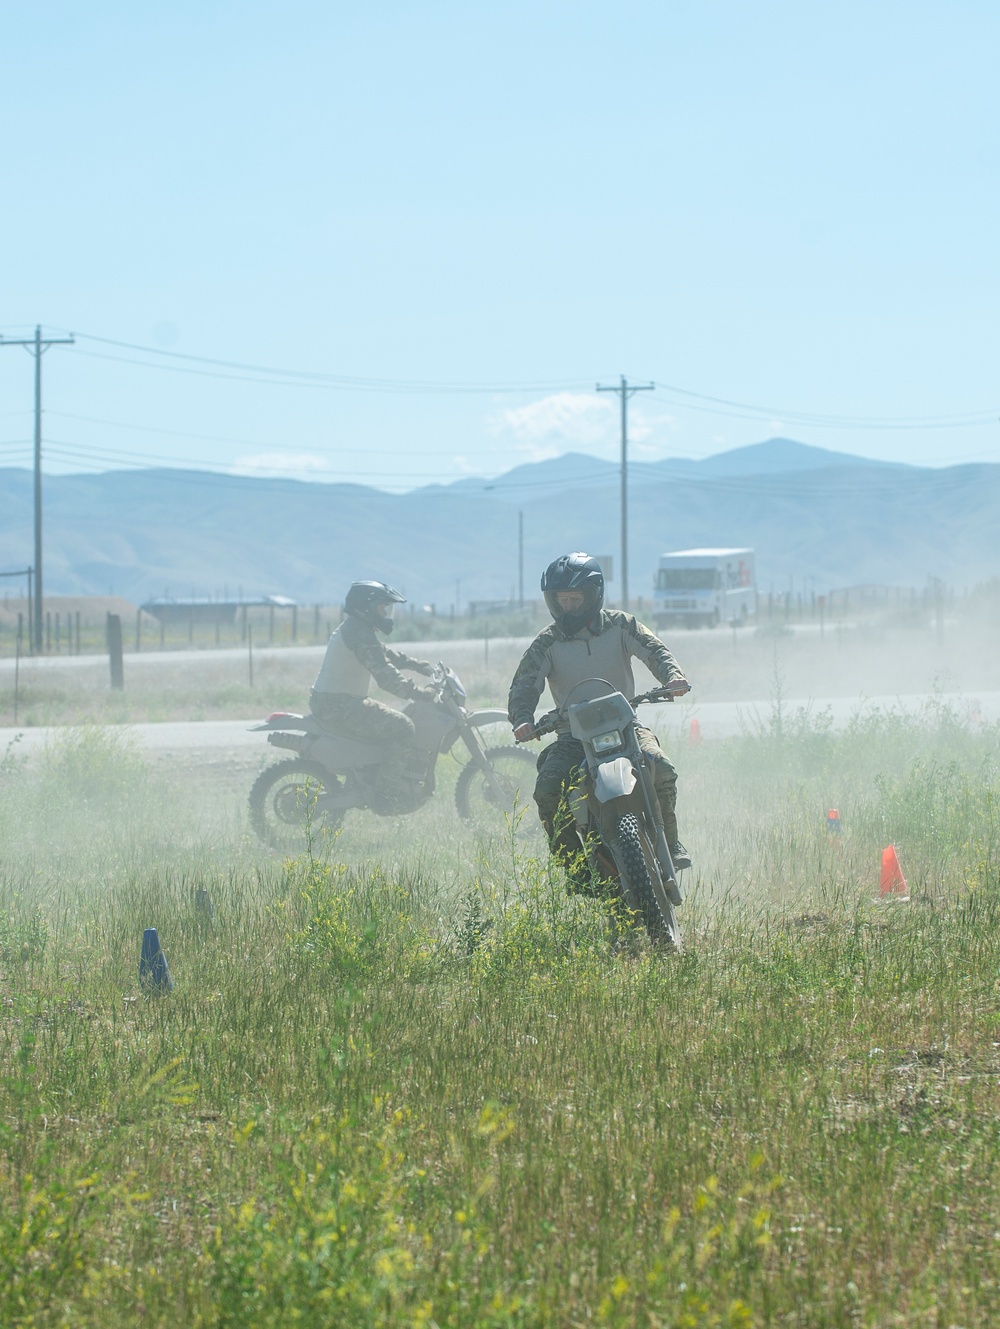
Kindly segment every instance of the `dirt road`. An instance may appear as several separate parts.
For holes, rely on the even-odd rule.
[[[250,731],[261,716],[244,719],[148,723],[120,726],[140,750],[154,754],[237,754],[264,759],[274,754],[262,733]],[[697,718],[703,739],[709,740],[727,737],[768,726],[775,704],[768,700],[704,703],[689,699],[670,705],[644,706],[640,711],[643,722],[656,728],[669,744],[687,740],[692,719]],[[828,711],[835,728],[841,728],[856,714],[881,709],[916,714],[933,702],[953,707],[960,716],[986,723],[1000,722],[1000,692],[984,692],[974,695],[967,693],[931,693],[863,698],[786,699],[782,704],[785,717],[804,709],[814,716]],[[17,752],[29,755],[64,737],[72,725],[31,728],[0,728],[0,758],[12,742]]]

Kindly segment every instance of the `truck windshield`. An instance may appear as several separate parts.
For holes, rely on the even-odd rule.
[[[718,585],[718,574],[716,569],[683,568],[675,569],[661,568],[658,572],[657,588],[661,590],[675,591],[688,590],[712,590]]]

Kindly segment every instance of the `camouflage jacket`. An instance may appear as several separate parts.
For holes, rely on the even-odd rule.
[[[586,627],[574,635],[566,635],[555,622],[540,633],[527,649],[514,676],[509,693],[508,714],[513,727],[533,722],[538,701],[547,682],[556,706],[560,707],[573,687],[584,679],[596,677],[609,681],[628,698],[636,694],[631,660],[636,657],[645,664],[660,684],[666,684],[684,676],[671,653],[655,634],[629,614],[618,610],[602,611],[595,632]],[[561,722],[556,728],[561,732],[569,727]]]
[[[315,692],[364,697],[368,695],[371,679],[388,692],[409,700],[422,695],[425,688],[400,673],[401,668],[429,675],[434,671],[431,664],[385,646],[371,626],[360,618],[349,614],[331,636],[314,687]]]

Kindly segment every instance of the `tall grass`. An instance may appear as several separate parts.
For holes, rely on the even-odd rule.
[[[836,734],[822,717],[786,716],[738,739],[682,753],[682,830],[699,863],[685,915],[689,944],[681,956],[663,957],[592,901],[568,896],[534,840],[512,825],[480,840],[457,828],[444,800],[405,820],[350,816],[342,832],[285,861],[259,850],[241,820],[178,783],[166,783],[120,738],[96,728],[51,747],[38,767],[7,759],[0,773],[0,1323],[18,1325],[718,1325],[993,1324],[1000,1308],[996,1179],[1000,1165],[1000,893],[994,832],[997,738],[937,705],[916,720],[880,712]],[[139,942],[144,927],[157,926],[176,982],[172,995],[145,994],[136,980]],[[912,891],[908,905],[876,898],[879,852],[896,842]],[[827,806],[840,807],[842,835],[826,831]],[[197,889],[209,890],[215,917],[198,908]]]

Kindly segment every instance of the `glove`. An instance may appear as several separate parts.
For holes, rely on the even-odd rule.
[[[435,665],[428,661],[420,661],[417,671],[421,674],[428,677],[433,677],[435,672]]]
[[[436,702],[438,699],[438,691],[431,687],[415,686],[412,699],[430,702]]]

